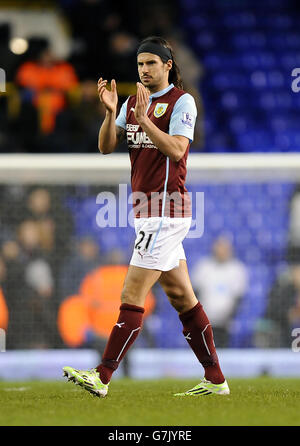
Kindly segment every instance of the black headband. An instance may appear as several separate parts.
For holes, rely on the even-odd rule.
[[[169,49],[159,44],[150,42],[145,42],[139,47],[137,52],[137,56],[141,53],[149,53],[157,55],[161,58],[163,62],[167,62],[169,59],[173,60],[171,52]]]

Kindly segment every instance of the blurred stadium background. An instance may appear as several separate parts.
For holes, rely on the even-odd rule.
[[[6,83],[0,94],[0,321],[3,352],[0,363],[0,379],[57,378],[63,365],[70,362],[80,368],[90,368],[97,364],[111,325],[117,316],[120,291],[133,246],[134,232],[131,227],[100,227],[98,218],[101,208],[100,193],[114,194],[118,205],[120,185],[130,185],[129,158],[124,144],[112,155],[103,158],[97,150],[97,137],[104,113],[97,96],[96,82],[100,76],[117,79],[120,105],[134,91],[137,79],[135,50],[140,39],[149,35],[161,35],[171,41],[176,53],[186,89],[194,95],[198,108],[198,122],[189,158],[187,186],[193,200],[193,218],[197,212],[196,192],[204,192],[204,234],[199,238],[186,238],[184,245],[195,291],[206,308],[213,324],[220,358],[227,376],[248,376],[264,374],[298,376],[300,363],[297,340],[300,330],[300,95],[292,89],[292,71],[300,66],[300,6],[293,0],[194,0],[126,2],[112,0],[0,1],[0,67],[5,71]],[[171,376],[195,376],[201,372],[183,337],[177,316],[159,287],[155,286],[148,297],[144,329],[119,373],[136,377]],[[129,187],[120,200],[122,209],[130,214]],[[186,371],[186,358],[194,367]],[[117,223],[120,210],[117,205]]]

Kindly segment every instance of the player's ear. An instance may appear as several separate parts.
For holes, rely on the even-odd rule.
[[[166,63],[166,67],[169,72],[171,70],[173,65],[173,62],[170,58]]]

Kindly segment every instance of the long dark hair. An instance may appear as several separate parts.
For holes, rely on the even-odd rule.
[[[169,49],[171,53],[173,62],[172,67],[169,73],[169,82],[174,84],[175,87],[182,90],[183,88],[183,83],[178,65],[177,64],[174,56],[174,52],[169,42],[166,40],[160,37],[156,36],[151,36],[146,38],[142,41],[140,45],[141,45],[145,43],[154,43],[162,46]]]

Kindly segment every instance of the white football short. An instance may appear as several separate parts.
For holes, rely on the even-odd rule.
[[[129,265],[132,265],[149,269],[154,269],[162,271],[168,271],[179,266],[179,259],[186,259],[182,242],[189,231],[191,223],[191,217],[186,218],[156,217],[134,219],[136,236],[133,254]]]

